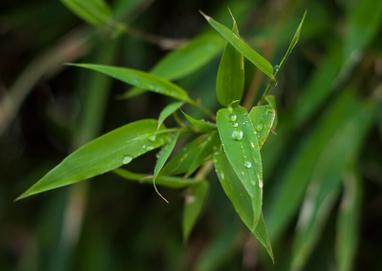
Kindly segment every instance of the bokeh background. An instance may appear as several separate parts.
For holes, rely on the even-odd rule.
[[[339,270],[341,234],[345,236],[343,251],[351,249],[350,270],[382,270],[382,104],[382,2],[377,0],[298,1],[286,0],[185,1],[165,0],[108,0],[115,17],[130,27],[129,33],[117,34],[107,27],[97,27],[86,23],[59,1],[35,0],[23,1],[1,0],[0,8],[0,270],[93,270],[289,270],[291,262],[302,261],[301,270]],[[231,24],[227,6],[231,9],[239,24],[241,35],[273,63],[278,63],[304,12],[308,12],[299,44],[280,73],[278,86],[271,92],[277,97],[279,125],[264,149],[265,198],[264,210],[277,260],[274,266],[241,223],[219,185],[213,171],[209,177],[212,188],[201,217],[188,241],[182,241],[181,222],[184,193],[180,191],[162,190],[171,203],[166,205],[155,193],[152,186],[130,182],[110,173],[79,184],[46,193],[14,203],[15,198],[74,149],[100,134],[137,119],[156,116],[170,100],[152,93],[125,100],[118,99],[130,87],[95,73],[63,65],[68,62],[90,62],[124,66],[148,70],[179,45],[210,29],[197,10],[202,10],[227,25]],[[215,96],[215,78],[221,50],[208,61],[176,82],[188,90],[192,97],[201,99],[205,105],[214,110],[218,108]],[[246,62],[246,87],[255,102],[266,82],[264,78]],[[155,153],[139,158],[128,169],[152,173]],[[347,221],[349,225],[339,226],[340,221]],[[348,215],[348,220],[340,220],[341,215]]]

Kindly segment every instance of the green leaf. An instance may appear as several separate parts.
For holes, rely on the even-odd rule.
[[[179,189],[187,187],[198,184],[200,180],[189,178],[184,178],[169,176],[165,176],[161,175],[156,178],[156,185],[157,185],[174,189]],[[112,171],[121,177],[130,181],[135,181],[144,184],[153,184],[153,176],[151,175],[144,174],[138,173],[134,173],[130,171],[123,169],[119,168]]]
[[[351,271],[353,264],[359,236],[358,230],[359,228],[361,207],[362,189],[362,182],[359,175],[354,168],[347,171],[343,178],[344,192],[342,196],[337,223],[336,253],[337,266],[337,270],[342,271]]]
[[[234,48],[229,44],[227,44],[224,50],[219,66],[217,74],[216,85],[216,91],[217,101],[224,106],[228,106],[234,101],[240,101],[242,97],[244,88],[244,59],[242,55]],[[233,20],[233,32],[239,37],[239,31],[236,22],[232,16]]]
[[[271,130],[274,125],[276,114],[275,110],[273,109],[271,105],[260,105],[262,106],[258,106],[252,107],[252,108],[249,114],[249,116],[255,129],[255,131],[258,141],[259,147],[261,148],[264,144],[268,137]]]
[[[274,259],[271,244],[268,235],[264,219],[262,214],[258,223],[253,230],[254,216],[252,206],[252,199],[247,192],[228,161],[222,149],[218,152],[214,154],[214,160],[215,170],[219,179],[221,185],[224,191],[228,198],[231,202],[235,210],[243,222],[247,227],[255,236],[257,239],[264,247],[273,261]]]
[[[107,3],[103,0],[61,0],[62,3],[74,13],[88,23],[97,26],[104,25],[108,23],[112,20],[112,13],[110,8]]]
[[[308,135],[306,136],[296,148],[295,154],[289,154],[289,160],[283,171],[279,172],[276,177],[278,181],[273,187],[267,200],[264,212],[272,242],[277,240],[285,229],[299,207],[319,157],[318,151],[323,150],[330,140],[341,127],[340,125],[354,113],[361,104],[349,91],[346,91],[336,99],[321,117],[318,122]]]
[[[191,124],[195,131],[200,132],[207,132],[216,129],[216,128],[215,124],[212,123],[204,120],[202,119],[196,119],[193,117],[184,112],[182,112],[186,118],[189,123]]]
[[[217,114],[217,124],[219,135],[223,148],[228,160],[245,189],[248,196],[252,198],[253,221],[252,222],[251,229],[255,228],[261,216],[262,210],[262,191],[263,183],[262,164],[259,146],[255,131],[247,112],[245,108],[239,106],[234,108],[228,108],[220,109]]]
[[[229,43],[241,54],[257,67],[261,71],[266,75],[273,81],[275,80],[273,72],[273,68],[270,62],[254,50],[238,36],[234,33],[228,28],[210,17],[202,13],[202,14],[210,25]]]
[[[97,71],[129,84],[133,85],[137,87],[144,88],[148,90],[153,92],[171,97],[185,102],[191,102],[191,101],[186,91],[178,86],[166,80],[154,75],[148,73],[133,69],[112,66],[93,64],[71,64],[71,65]]]
[[[181,102],[175,102],[166,106],[160,113],[158,120],[158,126],[159,128],[168,117],[179,109],[185,103]]]
[[[170,131],[163,128],[157,130],[157,120],[141,120],[123,126],[101,136],[86,144],[66,157],[63,161],[50,171],[17,199],[20,199],[49,190],[81,181],[97,175],[99,175],[129,163],[135,158],[145,153],[166,143]]]
[[[300,38],[302,27],[304,23],[307,11],[305,11],[301,20],[298,26],[290,43],[287,49],[278,66],[278,69],[274,72],[277,73],[278,71],[284,64],[290,55],[297,44]]]
[[[216,33],[205,33],[194,38],[189,42],[183,46],[171,52],[159,61],[149,73],[159,76],[168,80],[174,80],[182,78],[194,72],[199,69],[214,58],[222,49],[224,45],[223,41]],[[126,92],[122,97],[129,98],[134,97],[146,92],[146,89],[138,88],[134,88]]]
[[[360,147],[365,136],[372,122],[374,107],[367,104],[360,104],[356,110],[341,123],[337,123],[339,128],[322,149],[317,151],[318,160],[313,169],[311,179],[300,214],[294,241],[293,246],[292,270],[301,270],[308,258],[319,238],[323,227],[334,204],[340,189],[341,178],[346,168],[358,155]]]
[[[185,201],[184,205],[182,225],[183,235],[183,240],[187,240],[202,210],[202,208],[206,199],[207,193],[208,193],[209,185],[207,181],[202,181],[195,185],[194,185],[189,188],[185,197]]]
[[[203,134],[187,144],[177,153],[174,156],[166,165],[163,170],[163,174],[168,175],[176,175],[186,173],[186,175],[190,175],[212,155],[213,151],[219,144],[219,139],[216,132],[211,133]]]

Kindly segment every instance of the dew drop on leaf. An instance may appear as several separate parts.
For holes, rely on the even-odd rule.
[[[238,128],[238,123],[236,122],[235,122],[231,125],[236,128],[237,126]]]
[[[123,165],[130,163],[133,159],[131,156],[127,155],[125,156],[124,156],[122,160],[122,164],[125,164]]]
[[[148,140],[152,142],[155,142],[156,138],[156,135],[152,135],[148,137]]]
[[[244,135],[242,130],[238,129],[234,129],[231,136],[233,140],[237,141],[241,141],[242,140]]]
[[[244,167],[248,169],[250,169],[252,167],[252,163],[249,161],[245,161],[244,163]]]
[[[257,124],[255,129],[256,129],[257,132],[261,132],[263,129],[263,124]]]
[[[237,119],[237,115],[235,114],[230,114],[229,117],[230,121],[235,122]]]

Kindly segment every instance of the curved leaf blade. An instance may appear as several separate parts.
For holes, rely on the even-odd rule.
[[[97,26],[103,25],[111,21],[112,17],[112,13],[110,8],[107,3],[103,0],[61,0],[62,3],[74,13],[88,23]]]
[[[179,132],[169,136],[169,140],[168,142],[162,149],[159,153],[154,169],[154,181],[159,176],[160,172],[174,149],[180,134]]]
[[[274,109],[273,109],[271,105],[263,105],[261,106],[256,106],[252,108],[249,114],[249,116],[255,129],[255,133],[258,139],[259,147],[261,148],[264,144],[268,137],[271,130],[274,125],[276,117],[276,113]]]
[[[183,240],[187,240],[197,220],[200,215],[208,193],[209,187],[209,183],[206,181],[202,181],[197,184],[189,188],[185,197],[183,215],[182,224]]]
[[[270,78],[273,82],[275,79],[273,71],[273,67],[270,62],[253,49],[238,36],[228,28],[222,24],[216,21],[212,18],[201,12],[201,13],[207,21],[222,37],[224,39],[228,42],[241,54],[257,67],[261,71]]]
[[[190,124],[191,124],[193,129],[198,132],[207,132],[216,129],[216,127],[213,123],[206,121],[202,119],[197,119],[191,116],[184,112],[182,112],[185,117]]]
[[[155,75],[141,71],[133,69],[113,66],[93,64],[70,64],[74,66],[88,69],[102,73],[124,82],[140,88],[143,88],[156,93],[164,95],[186,102],[190,102],[190,98],[185,90],[169,81]]]
[[[262,211],[262,193],[263,181],[262,164],[259,146],[255,131],[247,112],[245,108],[239,106],[234,108],[228,108],[220,109],[217,114],[217,127],[224,151],[228,160],[248,194],[252,199],[252,207],[254,215],[253,223],[250,228],[255,228],[260,218]]]
[[[180,108],[185,103],[181,102],[175,102],[166,106],[160,113],[158,120],[158,127],[160,127],[166,119]]]
[[[75,183],[88,178],[105,173],[121,166],[129,163],[135,158],[151,150],[159,147],[166,143],[169,134],[166,129],[162,128],[157,130],[157,120],[141,120],[123,126],[101,136],[91,141],[75,151],[68,156],[17,199],[20,199],[49,190]]]
[[[221,105],[226,106],[230,105],[234,101],[240,101],[242,97],[244,89],[244,59],[242,55],[228,43],[225,48],[222,56],[220,62],[217,74],[216,85],[216,93],[217,99]],[[239,36],[239,31],[236,22],[233,17],[233,32]]]

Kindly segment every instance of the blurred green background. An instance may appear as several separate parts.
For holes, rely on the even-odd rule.
[[[0,270],[316,270],[382,270],[382,14],[382,1],[373,0],[329,1],[248,0],[216,1],[113,0],[108,2],[116,19],[130,27],[128,33],[118,33],[109,27],[89,25],[74,14],[60,1],[33,0],[25,1],[1,0],[0,8]],[[272,264],[258,244],[241,223],[219,185],[214,173],[210,173],[211,189],[203,213],[188,242],[182,240],[181,221],[184,192],[161,189],[171,203],[166,205],[155,193],[152,186],[128,182],[110,173],[70,187],[56,190],[17,202],[15,198],[74,149],[100,134],[134,120],[149,117],[155,118],[170,99],[153,94],[147,94],[124,100],[118,98],[130,87],[101,75],[64,65],[68,62],[90,62],[123,66],[149,70],[172,50],[209,29],[199,9],[227,24],[231,24],[227,6],[231,9],[238,21],[242,37],[274,63],[278,63],[304,11],[308,11],[300,42],[279,75],[277,87],[271,92],[277,97],[278,113],[278,127],[265,146],[263,153],[265,182],[264,212],[275,252],[276,264]],[[187,89],[192,97],[201,99],[212,110],[219,108],[215,96],[215,80],[222,47],[176,82]],[[251,65],[246,65],[246,104],[257,100],[267,82]],[[134,162],[129,168],[141,172],[152,172],[155,154],[149,154]],[[183,66],[193,66],[192,59]]]

